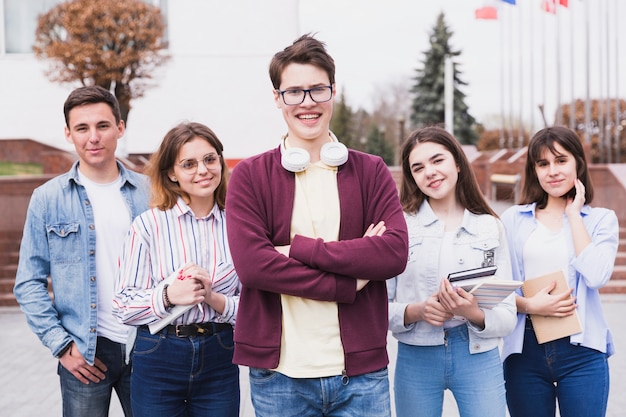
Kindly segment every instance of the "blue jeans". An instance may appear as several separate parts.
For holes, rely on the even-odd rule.
[[[510,355],[504,362],[504,372],[506,381],[507,401],[511,417],[555,417],[557,399],[561,416],[603,417],[606,413],[609,389],[609,371],[607,355],[601,352],[581,346],[571,344],[569,337],[538,345],[531,323],[527,323],[525,333],[522,353]]]
[[[234,345],[232,328],[218,332],[210,336],[202,335],[187,337],[179,337],[164,330],[152,336],[146,327],[139,327],[132,356],[133,366],[131,381],[131,396],[134,417],[167,417],[186,416],[238,417],[240,404],[239,375],[239,367],[232,363]]]
[[[96,358],[100,359],[106,366],[105,379],[97,383],[84,384],[75,377],[59,363],[57,370],[60,380],[64,417],[107,417],[109,413],[110,402],[113,388],[116,392],[126,417],[132,417],[130,395],[130,387],[131,367],[125,362],[125,345],[117,343],[103,337],[97,337]]]
[[[391,417],[388,372],[387,368],[374,372],[357,376],[347,377],[337,376],[318,378],[291,378],[280,373],[265,369],[250,368],[249,372],[252,403],[257,417],[318,417],[322,416],[345,417]]]
[[[445,344],[433,346],[417,346],[399,343],[394,382],[394,389],[396,413],[397,417],[416,416],[442,417],[444,390],[449,389],[453,394],[462,417],[504,417],[506,412],[504,381],[500,356],[497,348],[482,353],[470,354],[467,325],[461,325],[445,331]]]

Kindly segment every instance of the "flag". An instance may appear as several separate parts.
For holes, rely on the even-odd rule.
[[[564,7],[568,7],[568,0],[543,0],[542,3],[542,9],[546,12],[554,14],[556,13],[557,3],[562,6]]]
[[[498,11],[496,7],[486,6],[475,10],[475,18],[478,19],[493,20],[497,20],[498,16]]]
[[[516,5],[516,0],[501,0],[504,2],[512,5]],[[568,1],[566,0],[560,0],[563,1]]]

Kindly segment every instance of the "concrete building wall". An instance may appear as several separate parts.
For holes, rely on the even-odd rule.
[[[125,137],[120,143],[120,153],[149,153],[155,150],[166,132],[177,123],[184,120],[203,122],[213,129],[225,145],[225,155],[230,158],[242,158],[261,152],[277,144],[284,128],[282,116],[273,103],[272,88],[268,74],[268,65],[272,55],[292,42],[299,34],[298,2],[291,0],[234,0],[226,2],[215,0],[177,0],[168,2],[168,28],[170,61],[154,74],[154,87],[147,89],[144,97],[133,101]],[[48,80],[44,75],[46,64],[30,54],[0,54],[0,139],[29,138],[64,149],[72,149],[63,136],[63,102],[71,90],[79,85],[59,85]]]

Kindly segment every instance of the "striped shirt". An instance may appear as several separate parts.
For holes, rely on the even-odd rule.
[[[222,315],[203,302],[202,308],[192,308],[175,320],[173,324],[188,324],[214,321],[234,324],[238,305],[241,285],[234,268],[226,235],[226,214],[216,205],[207,217],[197,218],[187,204],[180,198],[173,208],[164,211],[154,208],[143,213],[135,219],[125,240],[120,257],[113,302],[113,313],[120,322],[137,326],[153,323],[169,314],[164,305],[163,297],[164,281],[167,277],[178,272],[185,263],[191,262],[205,269],[212,278],[214,291],[226,296],[226,305]]]

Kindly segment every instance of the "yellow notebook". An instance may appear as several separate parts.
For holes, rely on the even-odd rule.
[[[576,309],[573,314],[565,317],[544,316],[532,314],[530,316],[537,340],[539,344],[544,343],[582,332],[582,326]],[[557,294],[565,292],[569,289],[565,276],[562,271],[557,271],[552,273],[524,281],[522,287],[522,291],[525,297],[529,297],[533,296],[542,289],[556,281],[556,286],[551,292],[551,294]]]

